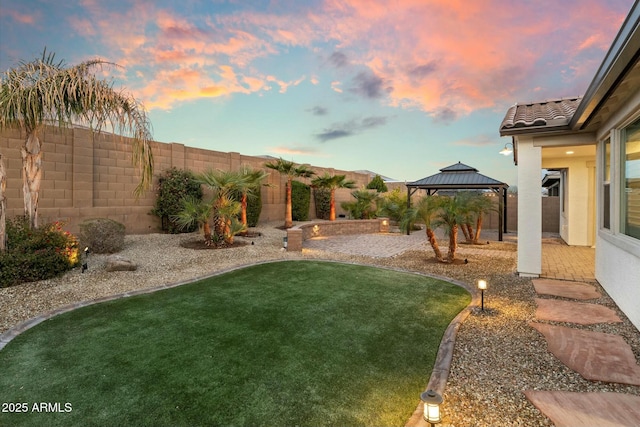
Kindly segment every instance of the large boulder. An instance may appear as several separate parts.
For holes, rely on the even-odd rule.
[[[106,271],[112,272],[115,271],[134,271],[138,268],[136,264],[130,260],[120,255],[110,255],[106,260],[105,267],[106,265]]]

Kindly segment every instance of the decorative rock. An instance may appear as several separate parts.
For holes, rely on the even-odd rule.
[[[115,271],[134,271],[137,269],[137,265],[130,260],[123,257],[119,255],[111,255],[106,259],[105,264],[106,271],[112,272]]]

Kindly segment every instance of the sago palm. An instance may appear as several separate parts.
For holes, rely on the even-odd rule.
[[[319,188],[329,189],[330,193],[330,215],[329,220],[333,222],[336,218],[335,197],[335,193],[338,188],[347,188],[351,189],[355,187],[355,182],[351,180],[347,180],[345,175],[330,175],[325,172],[324,175],[314,178],[311,182],[312,186]]]
[[[31,227],[38,227],[38,199],[42,174],[42,149],[39,137],[47,125],[54,125],[61,128],[77,124],[88,126],[93,131],[98,132],[105,128],[130,138],[133,151],[132,160],[141,173],[141,180],[135,191],[137,196],[150,187],[153,175],[153,158],[150,144],[152,140],[150,123],[145,110],[141,103],[128,94],[114,89],[111,84],[96,77],[95,72],[113,64],[98,59],[86,61],[74,66],[68,66],[62,61],[56,62],[53,54],[44,51],[41,57],[29,62],[21,62],[17,67],[5,71],[1,78],[0,91],[0,128],[18,127],[26,132],[26,138],[21,150],[23,162],[22,174],[25,215],[29,218]]]
[[[276,161],[267,163],[263,166],[275,170],[286,177],[287,181],[286,186],[286,206],[284,228],[291,228],[293,224],[292,215],[292,199],[291,195],[292,189],[292,181],[294,177],[301,177],[308,178],[316,174],[306,165],[297,165],[294,163],[280,158]]]
[[[440,208],[437,196],[425,196],[420,199],[416,205],[406,210],[406,211],[400,223],[400,227],[405,232],[412,229],[413,225],[419,220],[425,223],[426,233],[427,238],[434,252],[435,257],[439,261],[443,260],[436,236],[432,227],[432,223],[436,214]]]

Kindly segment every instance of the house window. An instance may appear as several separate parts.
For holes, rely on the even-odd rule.
[[[621,157],[623,164],[621,170],[622,177],[621,181],[622,185],[621,206],[621,224],[623,228],[621,232],[629,236],[640,239],[640,119],[624,129],[621,147],[622,150]]]
[[[604,143],[603,173],[603,197],[602,226],[606,229],[610,229],[610,215],[611,211],[610,192],[610,182],[611,150],[611,142],[608,138]]]

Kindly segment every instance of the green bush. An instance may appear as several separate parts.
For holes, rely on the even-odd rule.
[[[298,181],[293,180],[292,183],[292,220],[297,221],[309,221],[310,197],[310,186]]]
[[[314,197],[316,214],[316,218],[320,219],[329,220],[330,218],[330,212],[331,190],[325,188],[315,187],[313,193],[314,191]]]
[[[90,252],[99,253],[113,253],[121,251],[124,245],[125,229],[124,225],[116,221],[105,218],[98,218],[86,220],[79,224],[80,231],[79,236],[83,247],[89,247]]]
[[[59,222],[44,225],[34,230],[30,229],[28,218],[20,217],[12,221],[8,221],[6,230],[8,243],[7,250],[0,254],[0,288],[19,284],[25,282],[44,280],[60,275],[78,264],[78,243],[76,237],[62,229],[63,224]]]
[[[388,189],[386,185],[382,179],[379,175],[376,175],[369,183],[366,187],[368,189],[373,189],[377,191],[379,193],[383,193],[388,191]]]
[[[259,221],[260,216],[262,208],[261,192],[259,188],[255,193],[256,196],[248,198],[247,205],[247,222],[249,227],[256,227]]]
[[[407,194],[398,188],[386,194],[380,199],[378,201],[378,216],[388,217],[391,220],[399,223],[404,216],[407,209]]]
[[[197,182],[192,172],[175,168],[171,168],[165,171],[163,175],[159,177],[159,183],[157,197],[154,208],[151,213],[161,218],[162,222],[162,230],[169,233],[194,232],[195,228],[180,229],[171,218],[179,213],[182,208],[182,199],[187,196],[193,196],[199,199],[203,197],[203,192],[200,183]]]

